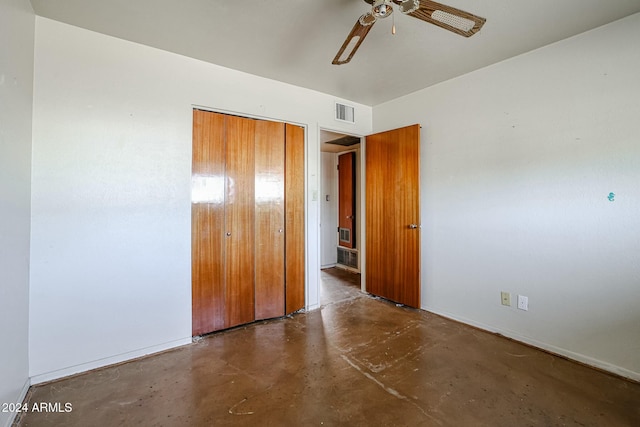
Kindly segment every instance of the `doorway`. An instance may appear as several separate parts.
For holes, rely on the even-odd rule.
[[[420,223],[419,168],[420,125],[413,125],[367,136],[365,140],[321,130],[321,145],[323,164],[321,182],[321,241],[322,253],[321,268],[336,266],[362,273],[361,290],[410,307],[419,308],[421,304],[420,289]],[[352,236],[343,235],[344,225],[340,223],[340,209],[336,203],[340,194],[330,192],[340,186],[336,183],[338,156],[354,151],[356,160],[355,186],[356,207],[354,217],[354,249],[342,244]],[[353,267],[349,265],[349,259],[339,258],[344,254],[355,257]],[[351,145],[346,148],[341,144],[351,139]],[[337,215],[339,221],[332,222]],[[337,247],[334,258],[332,251]]]
[[[361,174],[360,137],[321,130],[321,205],[320,209],[321,223],[321,269],[336,267],[359,273],[361,266],[362,251],[360,241],[362,208],[363,204],[361,187],[362,183]]]
[[[321,150],[320,203],[320,267],[321,305],[337,301],[344,297],[344,283],[349,283],[349,287],[364,291],[364,283],[361,279],[361,266],[360,262],[363,258],[362,222],[364,197],[361,161],[360,137],[323,130],[320,130]]]

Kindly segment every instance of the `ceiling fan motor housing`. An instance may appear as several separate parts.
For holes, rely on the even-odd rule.
[[[372,4],[372,10],[371,14],[377,18],[385,18],[393,13],[393,5],[395,4],[403,14],[409,14],[420,8],[420,0],[365,0],[367,3]]]
[[[391,2],[388,0],[375,0],[373,4],[372,10],[372,14],[377,18],[385,18],[393,13],[393,8]]]

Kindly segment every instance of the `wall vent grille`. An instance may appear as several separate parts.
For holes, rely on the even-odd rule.
[[[339,103],[336,103],[336,113],[335,120],[355,124],[355,111],[354,107]]]
[[[340,228],[339,231],[339,238],[340,242],[351,243],[351,234],[350,229],[346,228]]]
[[[358,267],[358,252],[349,250],[338,246],[337,250],[338,260],[338,264],[339,264],[357,269]]]

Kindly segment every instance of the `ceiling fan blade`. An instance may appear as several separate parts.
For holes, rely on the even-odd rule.
[[[447,5],[441,4],[434,1],[420,0],[420,5],[419,9],[408,14],[408,15],[430,23],[453,32],[462,36],[469,37],[479,31],[486,21],[486,19]]]
[[[332,62],[335,65],[340,65],[348,63],[352,58],[368,33],[376,21],[376,19],[370,12],[361,16],[358,20],[349,34]],[[364,26],[363,22],[369,24]]]

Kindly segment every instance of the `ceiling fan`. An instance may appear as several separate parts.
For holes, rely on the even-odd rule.
[[[378,19],[386,18],[392,14],[395,6],[402,13],[441,27],[462,36],[469,37],[479,31],[486,19],[447,5],[425,0],[363,0],[367,3],[372,5],[372,10],[359,18],[332,62],[335,66],[348,63],[352,58],[368,33]],[[395,34],[395,25],[391,31]]]

